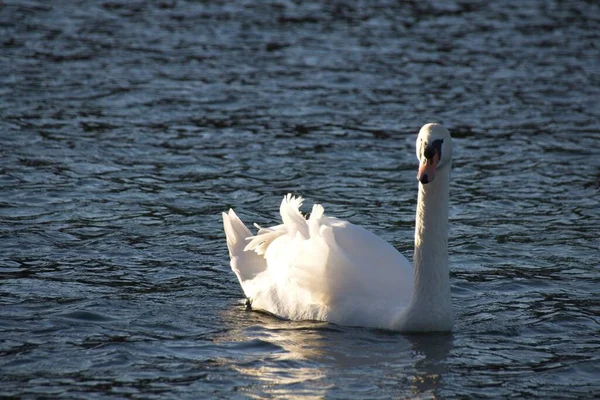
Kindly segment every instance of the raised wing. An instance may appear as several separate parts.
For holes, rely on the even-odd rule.
[[[309,309],[328,309],[354,301],[387,302],[392,299],[396,305],[408,304],[412,295],[413,275],[412,266],[395,248],[372,233],[348,222],[325,216],[323,206],[315,204],[307,221],[299,211],[303,199],[286,195],[280,208],[283,224],[269,228],[260,228],[258,234],[251,238],[244,251],[252,251],[266,259],[270,287],[254,299],[253,306],[293,319],[297,318],[297,313],[310,314]],[[300,303],[306,304],[305,310],[297,308]],[[286,303],[292,303],[295,307],[286,307]]]

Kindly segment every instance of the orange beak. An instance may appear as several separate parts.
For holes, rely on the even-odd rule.
[[[417,177],[420,183],[425,184],[432,182],[434,179],[437,165],[439,161],[439,155],[437,150],[434,154],[430,159],[425,159],[419,168],[418,172]]]

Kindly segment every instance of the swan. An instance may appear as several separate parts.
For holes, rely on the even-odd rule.
[[[452,159],[452,139],[447,129],[436,123],[428,123],[420,129],[416,142],[416,154],[419,161],[414,253],[414,266],[390,244],[369,231],[352,223],[325,215],[321,204],[314,204],[308,220],[299,212],[303,198],[285,195],[280,207],[282,223],[273,227],[263,228],[256,224],[257,234],[253,235],[232,210],[222,214],[231,267],[238,279],[252,309],[269,313],[284,319],[325,321],[341,325],[369,327],[405,332],[451,331],[453,324],[447,250],[448,224],[449,184]]]

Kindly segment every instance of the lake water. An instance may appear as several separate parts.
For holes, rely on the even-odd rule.
[[[374,1],[94,1],[7,1],[0,5],[0,396],[30,398],[330,398],[334,399],[399,398],[589,398],[600,396],[600,5],[595,1]],[[317,201],[331,214],[372,229],[411,259],[417,187],[414,142],[420,125],[433,121],[444,123],[454,136],[455,151],[450,212],[451,287],[456,320],[453,334],[411,335],[309,322],[289,322],[246,310],[241,290],[230,268],[220,213],[232,206],[246,223],[274,224],[281,197],[289,191],[307,197],[306,210]]]

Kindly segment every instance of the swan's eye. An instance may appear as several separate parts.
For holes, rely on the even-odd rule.
[[[437,155],[437,162],[438,164],[442,162],[442,149],[443,139],[437,139],[430,143],[423,142],[422,152],[423,162],[428,162],[432,163]]]
[[[431,146],[426,146],[424,152],[424,157],[428,160],[432,158],[434,156],[435,152],[434,148]]]

